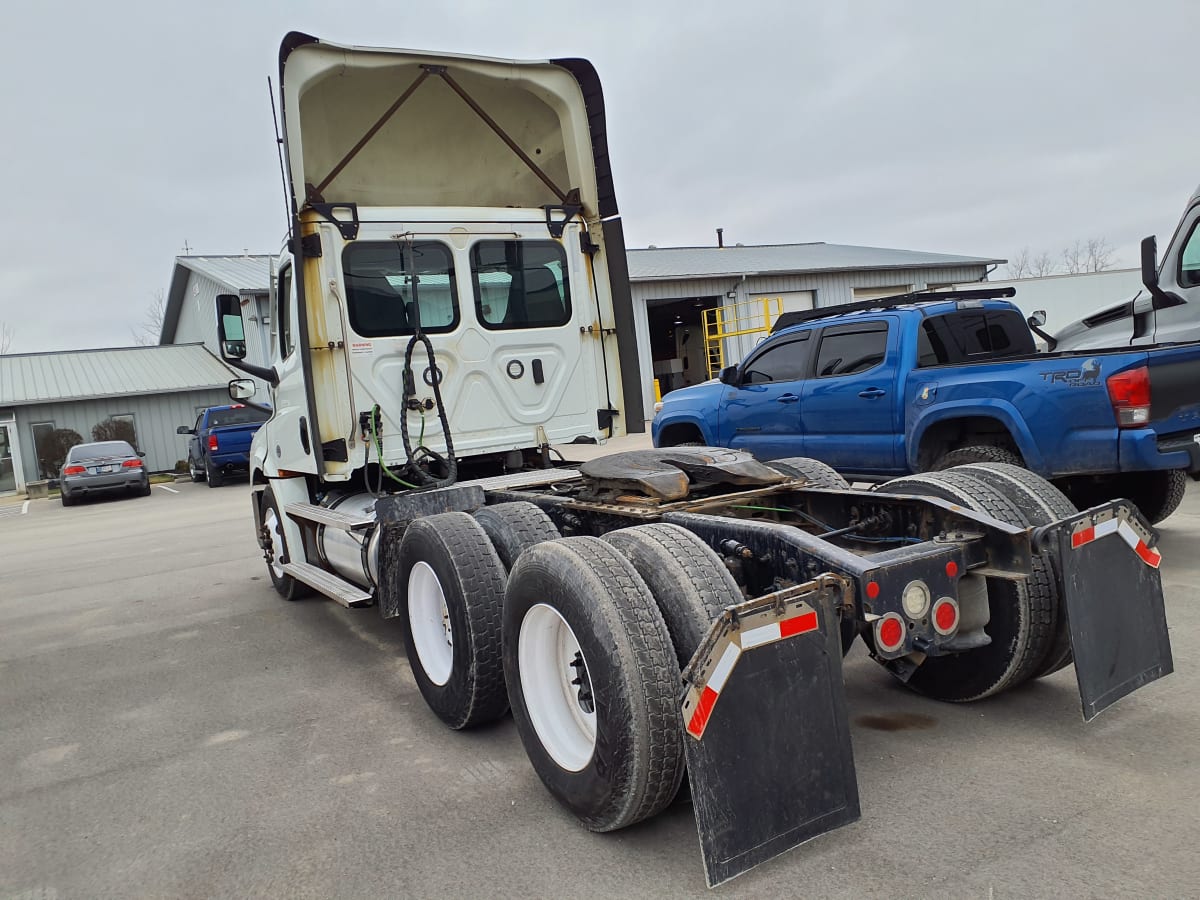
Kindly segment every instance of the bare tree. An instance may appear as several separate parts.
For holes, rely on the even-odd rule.
[[[1041,277],[1054,274],[1057,269],[1057,266],[1052,256],[1047,251],[1042,251],[1030,261],[1030,275],[1036,277]]]
[[[153,301],[147,306],[138,330],[133,331],[133,338],[138,345],[156,345],[160,342],[165,315],[165,299],[163,290],[161,288],[155,292]]]
[[[1007,263],[1008,277],[1016,279],[1027,277],[1030,273],[1031,262],[1030,259],[1030,249],[1026,245]]]
[[[80,434],[72,429],[65,429],[59,428],[47,435],[40,437],[36,440],[36,450],[42,477],[48,479],[58,477],[61,468],[71,447],[83,443],[83,439]]]
[[[1094,272],[1104,271],[1112,268],[1114,264],[1113,258],[1115,251],[1105,238],[1093,238],[1088,240],[1086,245],[1087,271]]]
[[[0,321],[0,355],[6,354],[10,351],[14,332],[11,326],[4,322]]]

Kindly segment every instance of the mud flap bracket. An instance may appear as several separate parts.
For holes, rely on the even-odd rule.
[[[720,884],[802,843],[859,818],[859,801],[843,683],[838,608],[851,585],[847,579],[825,574],[812,581],[728,608],[717,620],[684,672],[685,689],[682,706],[689,780],[709,887]]]

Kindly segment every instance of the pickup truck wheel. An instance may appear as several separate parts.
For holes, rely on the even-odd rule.
[[[547,789],[591,831],[604,832],[629,826],[662,811],[676,795],[684,772],[678,667],[668,631],[649,589],[632,564],[616,548],[594,537],[572,537],[538,544],[523,553],[510,574],[504,602],[504,665],[514,720],[530,762]]]
[[[508,708],[501,650],[501,618],[505,581],[503,566],[483,528],[466,512],[449,512],[418,518],[405,531],[400,548],[400,578],[406,588],[400,611],[406,650],[416,683],[428,706],[446,725],[457,730],[502,718]]]
[[[977,477],[1003,492],[1021,508],[1030,525],[1038,526],[1075,515],[1078,511],[1065,494],[1052,484],[1029,470],[1000,462],[965,465],[961,470]],[[1045,659],[1032,676],[1038,678],[1051,674],[1069,665],[1073,660],[1068,622],[1055,581],[1050,579],[1050,592],[1053,598],[1052,611],[1054,618],[1054,641]]]
[[[984,629],[992,642],[983,647],[950,655],[925,658],[906,684],[918,692],[939,700],[963,702],[986,698],[1030,679],[1045,659],[1054,641],[1052,579],[1045,562],[1035,558],[1029,577],[1022,582],[998,578],[986,578],[990,619]],[[1024,527],[1029,524],[1021,509],[1006,494],[968,473],[942,472],[934,474],[910,476],[887,482],[880,489],[888,493],[933,496],[979,511],[1005,522]]]
[[[518,501],[482,507],[474,513],[474,517],[491,541],[506,571],[510,571],[520,554],[534,544],[559,538],[561,534],[550,518],[541,508],[530,502]]]
[[[965,464],[994,462],[1006,464],[1017,467],[1022,467],[1024,461],[1017,453],[1002,447],[990,445],[976,445],[961,448],[947,452],[938,458],[928,471],[941,471]]]
[[[206,458],[204,463],[205,471],[205,479],[210,488],[217,488],[223,485],[224,479],[219,467],[213,467],[210,461]]]
[[[840,490],[848,490],[850,486],[846,479],[834,470],[831,466],[814,459],[802,457],[794,457],[766,461],[765,465],[790,476],[806,479],[812,487]]]
[[[1128,484],[1125,496],[1135,504],[1146,518],[1153,524],[1158,524],[1174,513],[1181,503],[1185,494],[1188,478],[1185,470],[1163,470],[1143,473],[1129,473],[1121,477],[1122,481]]]
[[[188,467],[190,478],[193,483],[198,483],[205,480],[205,474],[203,470],[190,455],[188,461]]]
[[[267,545],[264,551],[272,584],[275,589],[285,600],[294,601],[302,598],[312,593],[312,589],[284,572],[281,562],[284,557],[288,556],[286,540],[282,527],[282,519],[278,504],[272,490],[269,486],[263,492],[261,500],[262,518],[262,526]]]
[[[678,526],[667,524],[651,524],[617,530],[607,534],[601,539],[620,551],[632,564],[649,588],[670,634],[680,671],[685,667],[707,634],[713,622],[727,606],[738,604],[745,599],[737,583],[715,552],[696,535]]]

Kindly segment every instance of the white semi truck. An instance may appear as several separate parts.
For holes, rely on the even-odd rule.
[[[550,445],[601,441],[644,428],[625,251],[609,162],[600,82],[590,64],[578,58],[529,62],[341,46],[292,32],[281,46],[282,147],[292,227],[272,296],[273,364],[249,366],[238,297],[217,297],[218,334],[224,359],[271,384],[271,416],[254,438],[251,458],[252,512],[273,586],[287,601],[315,591],[349,608],[372,606],[399,621],[418,688],[434,714],[457,730],[512,714],[532,765],[551,793],[593,831],[615,830],[654,815],[675,799],[687,769],[709,884],[715,884],[860,815],[841,670],[842,653],[861,635],[878,662],[915,691],[946,702],[979,700],[1075,663],[1086,718],[1171,669],[1154,531],[1121,499],[1080,512],[1049,484],[1013,466],[972,465],[855,492],[830,468],[803,458],[761,464],[744,452],[694,447],[615,454],[574,467],[552,460]],[[231,397],[249,400],[253,380],[231,382]]]

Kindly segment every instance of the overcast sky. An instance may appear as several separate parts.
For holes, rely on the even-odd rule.
[[[13,331],[12,353],[128,345],[186,243],[193,253],[275,252],[286,223],[265,78],[276,73],[278,41],[290,29],[333,41],[520,58],[583,56],[594,62],[604,86],[614,175],[629,247],[713,244],[718,225],[729,243],[834,242],[1009,258],[1025,246],[1054,253],[1077,239],[1107,237],[1123,266],[1135,266],[1139,237],[1156,232],[1164,244],[1200,176],[1200,111],[1194,91],[1200,2],[1054,2],[652,2],[269,2],[113,2],[8,4],[0,66],[0,198],[0,320]]]

